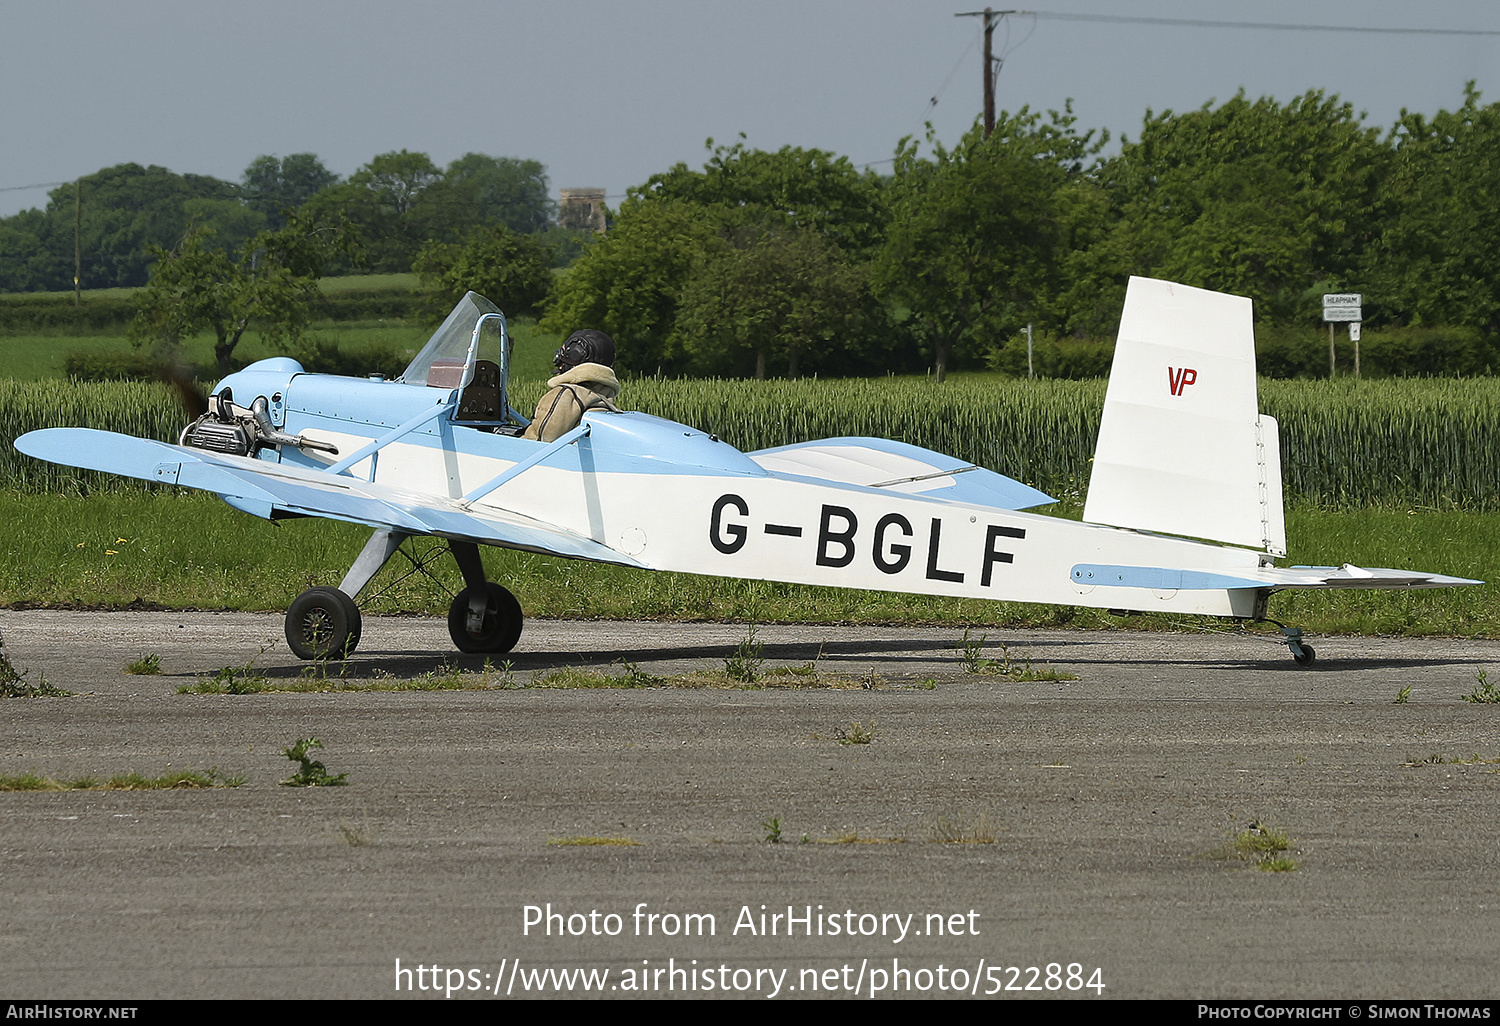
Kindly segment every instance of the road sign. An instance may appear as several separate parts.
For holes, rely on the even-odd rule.
[[[1356,322],[1362,320],[1362,294],[1323,294],[1323,319],[1327,322]]]
[[[1355,342],[1359,342],[1361,337],[1361,323],[1358,321],[1349,322],[1349,332],[1351,340]]]

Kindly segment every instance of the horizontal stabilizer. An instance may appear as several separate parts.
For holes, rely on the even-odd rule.
[[[475,510],[462,508],[453,500],[407,492],[354,478],[243,457],[228,456],[94,429],[52,428],[25,434],[14,442],[19,452],[51,462],[213,492],[236,508],[266,518],[276,513],[320,516],[413,534],[429,535],[567,557],[639,567],[644,564],[595,540],[521,516],[486,508]]]
[[[1159,591],[1196,590],[1262,589],[1273,591],[1288,589],[1371,589],[1430,588],[1483,584],[1481,581],[1428,573],[1382,568],[1300,566],[1287,568],[1266,567],[1237,569],[1208,569],[1204,570],[1112,565],[1078,564],[1071,569],[1074,582],[1081,585],[1140,588]]]
[[[883,489],[902,494],[915,494],[967,504],[1014,511],[1052,503],[1057,500],[1032,487],[976,465],[931,450],[896,441],[863,437],[841,437],[762,450],[747,455],[765,470],[774,474]]]

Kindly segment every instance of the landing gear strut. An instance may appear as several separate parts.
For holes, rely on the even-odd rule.
[[[465,580],[466,588],[455,597],[449,611],[448,620],[450,635],[456,647],[465,653],[499,654],[510,651],[518,641],[523,627],[523,615],[520,605],[512,593],[500,585],[485,580],[483,568],[476,543],[452,541],[450,546]]]

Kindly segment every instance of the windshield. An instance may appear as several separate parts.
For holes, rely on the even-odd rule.
[[[492,302],[470,290],[458,303],[406,369],[400,380],[409,385],[455,388],[462,387],[464,373],[477,322],[487,314],[501,315],[501,311]],[[503,366],[501,330],[487,330],[480,333],[477,359],[490,361]]]

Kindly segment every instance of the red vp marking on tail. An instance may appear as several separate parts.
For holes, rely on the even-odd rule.
[[[1170,393],[1175,396],[1183,395],[1185,387],[1194,384],[1197,378],[1197,370],[1190,368],[1175,368],[1168,366]]]

